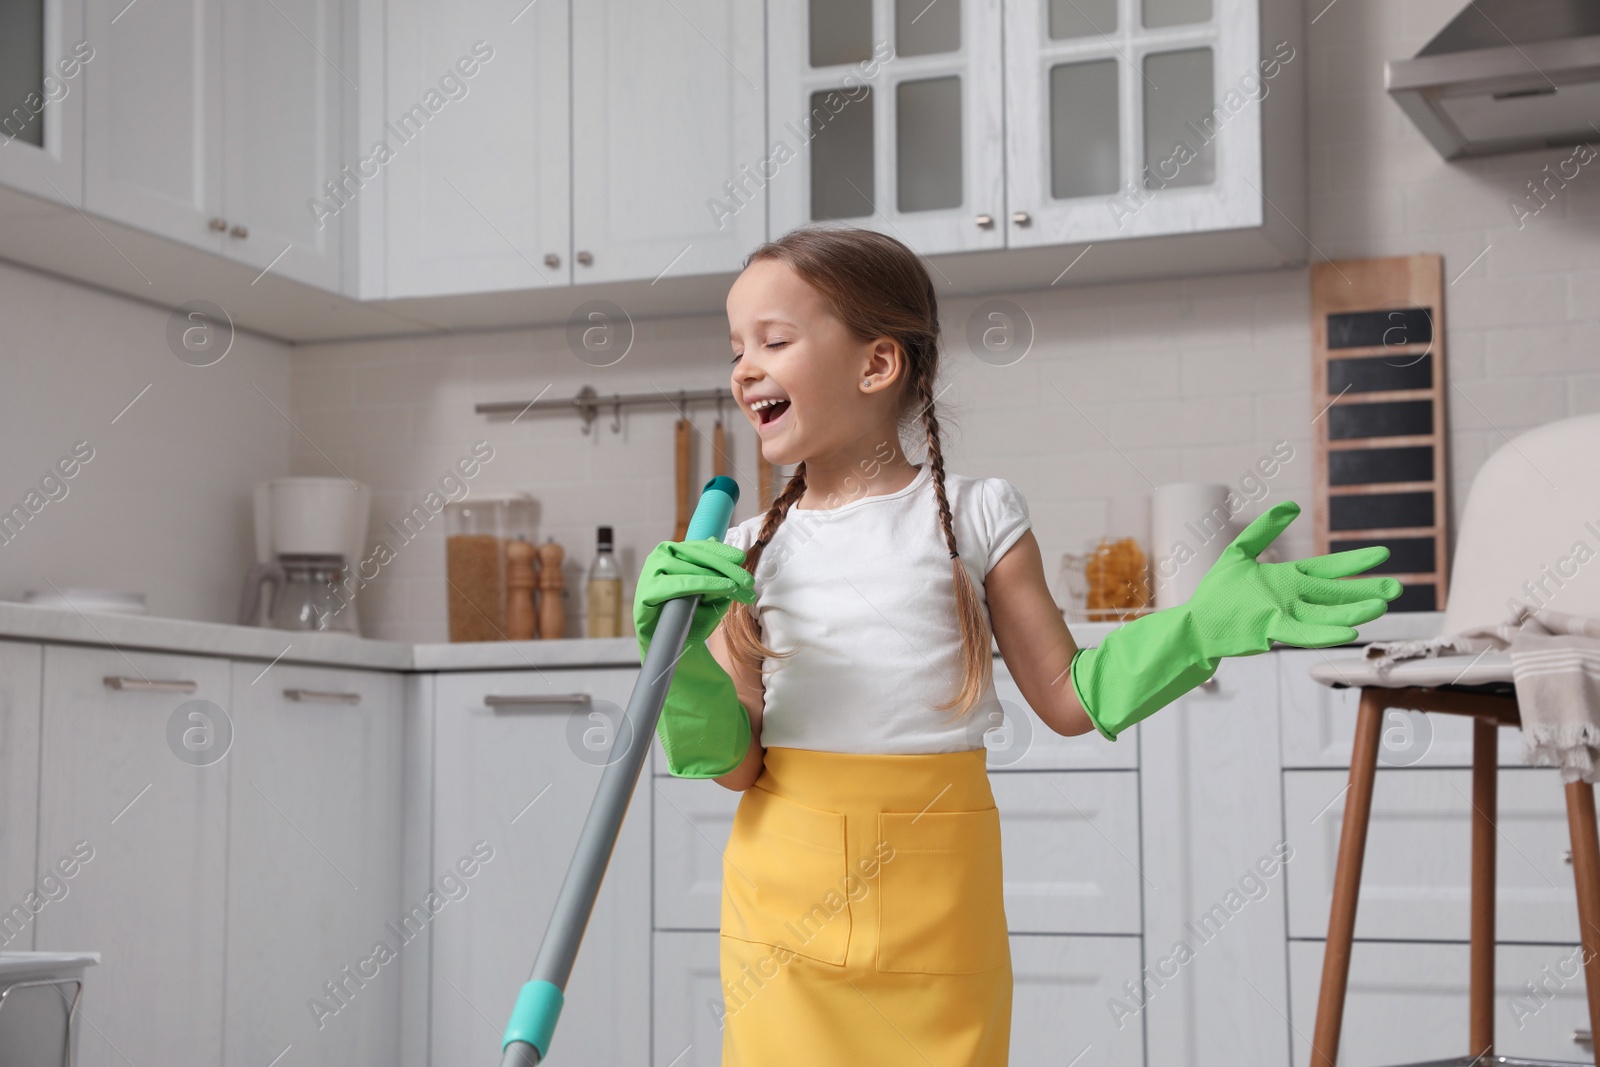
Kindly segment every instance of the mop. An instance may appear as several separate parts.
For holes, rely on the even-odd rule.
[[[653,736],[700,597],[696,594],[666,602],[616,737],[638,739],[620,758],[607,763],[529,977],[521,989],[503,1040],[501,1067],[534,1067],[545,1059],[563,1002],[564,989],[649,746],[647,739]],[[705,485],[684,540],[724,538],[740,491],[733,479],[718,475]]]

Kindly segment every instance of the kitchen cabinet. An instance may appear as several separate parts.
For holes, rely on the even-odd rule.
[[[593,799],[604,757],[584,747],[583,734],[605,725],[591,717],[599,700],[624,707],[633,683],[634,670],[540,670],[441,675],[436,682],[433,731],[432,866],[446,902],[432,919],[431,1062],[435,1065],[466,1063],[495,1053],[503,1026],[535,956]],[[574,965],[550,1055],[598,1063],[643,1063],[649,1054],[650,970],[644,957],[650,942],[650,874],[651,776],[641,775]],[[455,890],[444,881],[459,860],[481,860],[473,877],[457,877]]]
[[[1262,655],[1227,660],[1207,683],[1141,725],[1142,856],[1148,1004],[1144,1011],[1151,1062],[1178,1067],[1281,1062],[1287,1051],[1284,897],[1288,869],[1303,859],[1285,843],[1277,761],[1279,724],[1277,656]]]
[[[1339,1056],[1340,1067],[1385,1067],[1400,1063],[1452,1062],[1467,1052],[1469,951],[1466,944],[1359,942],[1354,945]],[[1534,1062],[1589,1063],[1593,1059],[1579,945],[1502,945],[1497,946],[1494,1002],[1495,1054]],[[1289,965],[1292,977],[1293,1065],[1308,1067],[1324,951],[1323,941],[1296,941],[1289,943]],[[1530,996],[1527,983],[1534,983],[1541,995]]]
[[[0,889],[7,911],[0,915],[0,951],[25,951],[34,948],[33,914],[48,899],[37,882],[42,873],[60,879],[53,855],[44,861],[51,866],[42,872],[36,869],[37,841],[42,649],[37,645],[0,640]]]
[[[0,10],[0,38],[7,40],[7,59],[0,76],[0,183],[48,200],[82,206],[83,196],[84,67],[100,54],[84,36],[84,0],[44,0],[39,4],[11,4]]]
[[[386,293],[393,298],[567,286],[572,282],[569,13],[567,3],[507,6],[475,0],[445,6],[414,0],[390,0],[383,8],[386,65],[384,122],[362,132],[361,143],[384,142],[392,155],[383,166],[386,205]],[[648,176],[649,160],[635,164]]]
[[[391,673],[234,661],[231,670],[231,713],[234,729],[228,810],[228,861],[225,1064],[264,1065],[292,1045],[296,1063],[334,1065],[398,1062],[401,1012],[400,961],[409,955],[421,922],[412,907],[421,901],[401,899],[402,723],[399,676]]]
[[[97,53],[84,69],[84,208],[91,213],[323,289],[340,290],[344,226],[339,213],[320,217],[312,205],[331,198],[327,183],[341,184],[344,91],[355,84],[345,67],[341,6],[334,0],[290,0],[263,6],[240,0],[194,0],[130,7],[119,0],[88,0],[87,34]]]
[[[657,931],[654,935],[652,1026],[653,1034],[652,1067],[721,1067],[722,1032],[721,1021],[725,1006],[721,987],[719,958],[720,934],[714,931]]]
[[[78,1067],[111,1067],[128,1063],[202,1067],[223,1061],[226,841],[229,792],[229,663],[219,658],[53,645],[44,649],[39,801],[39,854],[47,863],[74,856],[81,861],[65,895],[43,907],[35,921],[37,950],[100,952],[102,962],[91,969],[81,1004]],[[284,930],[280,937],[307,937],[309,932]]]
[[[771,233],[775,237],[800,224],[834,220],[889,233],[924,254],[999,248],[1005,245],[1004,130],[1002,115],[1000,0],[951,0],[934,6],[917,0],[811,0],[807,3],[770,3],[768,115]]]
[[[1466,941],[1470,932],[1469,905],[1472,790],[1469,770],[1381,768],[1376,775],[1355,930],[1355,937]],[[1556,768],[1521,767],[1499,771],[1497,789],[1496,934],[1501,940],[1556,943],[1575,937],[1579,931],[1564,791]],[[1296,857],[1289,871],[1289,933],[1295,937],[1325,937],[1348,779],[1344,771],[1284,771],[1285,822]]]
[[[765,42],[763,6],[739,0],[597,0],[572,7],[572,138],[575,181],[572,188],[573,279],[580,283],[739,271],[745,256],[766,236],[766,194],[760,167],[764,156]]]
[[[1146,1061],[1144,1028],[1138,1016],[1109,1010],[1116,1001],[1128,999],[1123,984],[1138,981],[1142,959],[1139,937],[1042,936],[1013,934],[1010,938],[1014,979],[1010,1063],[1018,1065],[1070,1064],[1074,1067],[1143,1067]]]
[[[654,812],[654,925],[656,930],[718,930],[720,925],[722,859],[742,793],[702,780],[676,778],[669,776],[654,778],[655,795]]]

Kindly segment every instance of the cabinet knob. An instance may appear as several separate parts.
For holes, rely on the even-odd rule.
[[[992,216],[988,214],[978,214],[975,219],[976,224],[979,228],[986,229],[992,228],[994,224],[994,220]]]
[[[593,257],[591,253],[587,251],[579,251],[576,255],[576,261],[581,265],[590,267],[593,263]]]
[[[560,267],[561,259],[558,254],[551,253],[544,256],[544,264],[548,267],[554,269]]]
[[[1024,211],[1012,213],[1011,220],[1014,225],[1021,227],[1025,227],[1031,225],[1031,218],[1030,214]]]
[[[236,238],[243,239],[248,237],[248,230],[244,225],[235,224],[229,231],[231,236]]]
[[[211,231],[222,232],[227,229],[227,223],[222,217],[213,217],[208,222],[208,226]]]

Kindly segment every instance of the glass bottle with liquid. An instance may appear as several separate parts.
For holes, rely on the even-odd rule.
[[[588,573],[586,590],[587,606],[586,636],[591,637],[623,637],[621,623],[622,577],[613,552],[613,530],[611,526],[599,526],[596,555]]]

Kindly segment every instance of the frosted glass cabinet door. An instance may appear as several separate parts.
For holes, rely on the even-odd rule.
[[[82,0],[37,0],[31,4],[0,4],[0,38],[8,42],[0,64],[0,141],[7,149],[0,153],[0,183],[55,202],[64,198],[75,207],[83,202],[82,164],[84,56],[95,55],[85,33]]]
[[[773,237],[810,222],[833,221],[887,232],[924,254],[1003,247],[1005,241],[1000,58],[1000,0],[805,0],[769,7],[768,151],[760,172],[768,182]]]
[[[1291,50],[1260,41],[1257,0],[1005,0],[1007,238],[1012,247],[1077,243],[1261,225],[1261,101]]]

